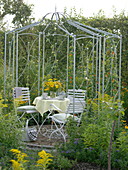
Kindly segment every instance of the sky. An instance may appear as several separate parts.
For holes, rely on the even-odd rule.
[[[37,18],[36,19],[36,20],[40,19],[46,14],[50,12],[55,12],[55,8],[57,12],[63,12],[65,7],[67,8],[67,12],[71,13],[69,12],[72,10],[70,9],[75,7],[77,14],[81,13],[80,12],[81,9],[82,11],[83,16],[88,17],[90,17],[94,15],[92,14],[97,14],[101,8],[103,10],[106,17],[112,17],[113,15],[113,10],[116,9],[118,15],[119,14],[120,14],[122,10],[125,10],[127,15],[128,13],[128,0],[24,0],[25,3],[30,4],[34,4],[33,13],[33,17]]]

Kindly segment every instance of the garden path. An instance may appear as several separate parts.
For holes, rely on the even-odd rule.
[[[55,148],[55,146],[59,146],[64,142],[63,139],[59,139],[55,138],[50,139],[47,137],[42,136],[44,135],[39,134],[38,139],[36,141],[26,142],[25,141],[26,146],[30,149],[39,149],[47,151],[45,152],[50,152],[52,149],[52,151],[56,151]],[[76,164],[71,168],[68,170],[107,170],[105,169],[100,167],[94,164],[90,164],[85,162],[81,162]],[[47,124],[46,126],[48,126]]]

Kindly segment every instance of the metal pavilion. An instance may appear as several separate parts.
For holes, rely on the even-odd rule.
[[[46,14],[40,21],[5,33],[5,41],[4,64],[4,95],[10,94],[11,88],[18,86],[29,86],[32,92],[35,93],[35,96],[42,94],[43,88],[43,83],[49,78],[56,78],[64,83],[66,91],[70,88],[75,89],[85,89],[87,92],[87,98],[94,98],[97,96],[97,92],[110,94],[110,95],[120,99],[121,79],[121,59],[122,41],[122,37],[118,35],[114,34],[80,23],[76,21],[71,20],[68,16],[58,12]]]

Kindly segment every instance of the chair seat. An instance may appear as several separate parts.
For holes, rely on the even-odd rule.
[[[76,116],[74,116],[70,114],[62,113],[58,113],[60,114],[54,114],[53,116],[49,116],[49,118],[53,118],[51,119],[59,123],[66,123],[68,118],[70,117],[74,118],[75,121],[79,121],[79,118]]]
[[[36,110],[35,106],[29,105],[24,105],[26,106],[21,106],[17,108],[18,111],[23,110]]]
[[[13,91],[14,105],[15,108],[16,114],[18,121],[22,121],[21,120],[25,114],[29,114],[24,118],[27,119],[26,124],[27,128],[28,126],[28,122],[32,120],[34,120],[35,124],[36,123],[38,129],[39,127],[39,125],[36,119],[37,118],[37,114],[34,113],[40,113],[36,110],[35,106],[31,105],[30,104],[30,92],[28,87],[15,87],[14,89],[13,87]],[[36,140],[37,136],[35,136],[35,131],[31,133],[31,131],[27,131],[26,139],[29,136],[32,140]],[[17,107],[17,101],[20,105],[20,102],[26,104],[18,107]],[[21,112],[21,114],[17,114],[17,112]],[[24,128],[26,128],[25,126]]]

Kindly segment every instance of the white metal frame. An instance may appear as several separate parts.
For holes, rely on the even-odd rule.
[[[48,73],[47,64],[49,61],[47,55],[49,55],[48,50],[48,46],[51,42],[47,42],[49,37],[56,40],[61,39],[67,43],[66,49],[62,55],[65,56],[66,65],[65,68],[65,73],[64,82],[66,82],[66,92],[69,88],[69,68],[70,64],[72,65],[72,87],[74,90],[83,86],[85,87],[87,98],[94,98],[98,95],[97,91],[103,94],[108,93],[116,98],[120,99],[121,81],[121,62],[122,40],[122,36],[121,36],[97,29],[92,27],[72,20],[68,17],[62,13],[56,12],[52,13],[49,13],[44,16],[41,21],[33,23],[29,25],[19,28],[13,30],[5,33],[5,40],[4,63],[4,93],[5,99],[7,96],[8,82],[13,86],[11,87],[19,86],[20,82],[20,77],[22,77],[24,73],[28,74],[25,69],[27,68],[31,69],[30,63],[31,59],[34,55],[32,55],[31,51],[35,46],[38,53],[37,59],[38,61],[38,70],[37,74],[33,78],[33,82],[31,82],[31,89],[37,85],[38,95],[40,95],[40,88],[42,88],[42,92],[44,91],[43,86],[44,81],[45,83],[45,77]],[[24,69],[20,72],[19,68],[20,66],[19,60],[21,56],[20,56],[20,39],[24,45],[23,38],[24,36],[33,37],[32,42],[28,42],[26,49],[27,57],[26,56],[27,61]],[[54,52],[53,57],[51,54],[52,64],[50,74],[55,70],[56,66],[57,59],[60,48],[61,43],[56,41],[55,44],[52,44]],[[31,32],[25,33],[30,29],[42,24],[43,28],[42,32],[32,33]],[[79,30],[80,33],[76,34],[67,29],[65,23],[70,25],[74,29]],[[77,83],[77,76],[82,74],[83,78],[82,85],[78,86]],[[72,62],[73,63],[69,63],[70,59],[70,46],[72,46]],[[78,63],[84,67],[81,70],[77,64],[78,59],[81,61]],[[54,31],[50,32],[50,28],[54,26]],[[12,75],[12,80],[11,84],[8,80]],[[49,22],[45,21],[51,15]],[[108,89],[108,85],[111,83],[110,89]],[[116,87],[114,92],[112,88]],[[108,51],[111,53],[107,56]],[[107,72],[110,75],[106,75]],[[116,73],[117,77],[114,77]],[[115,82],[113,84],[113,78]],[[60,33],[57,32],[59,29]],[[58,63],[61,64],[60,60]]]

